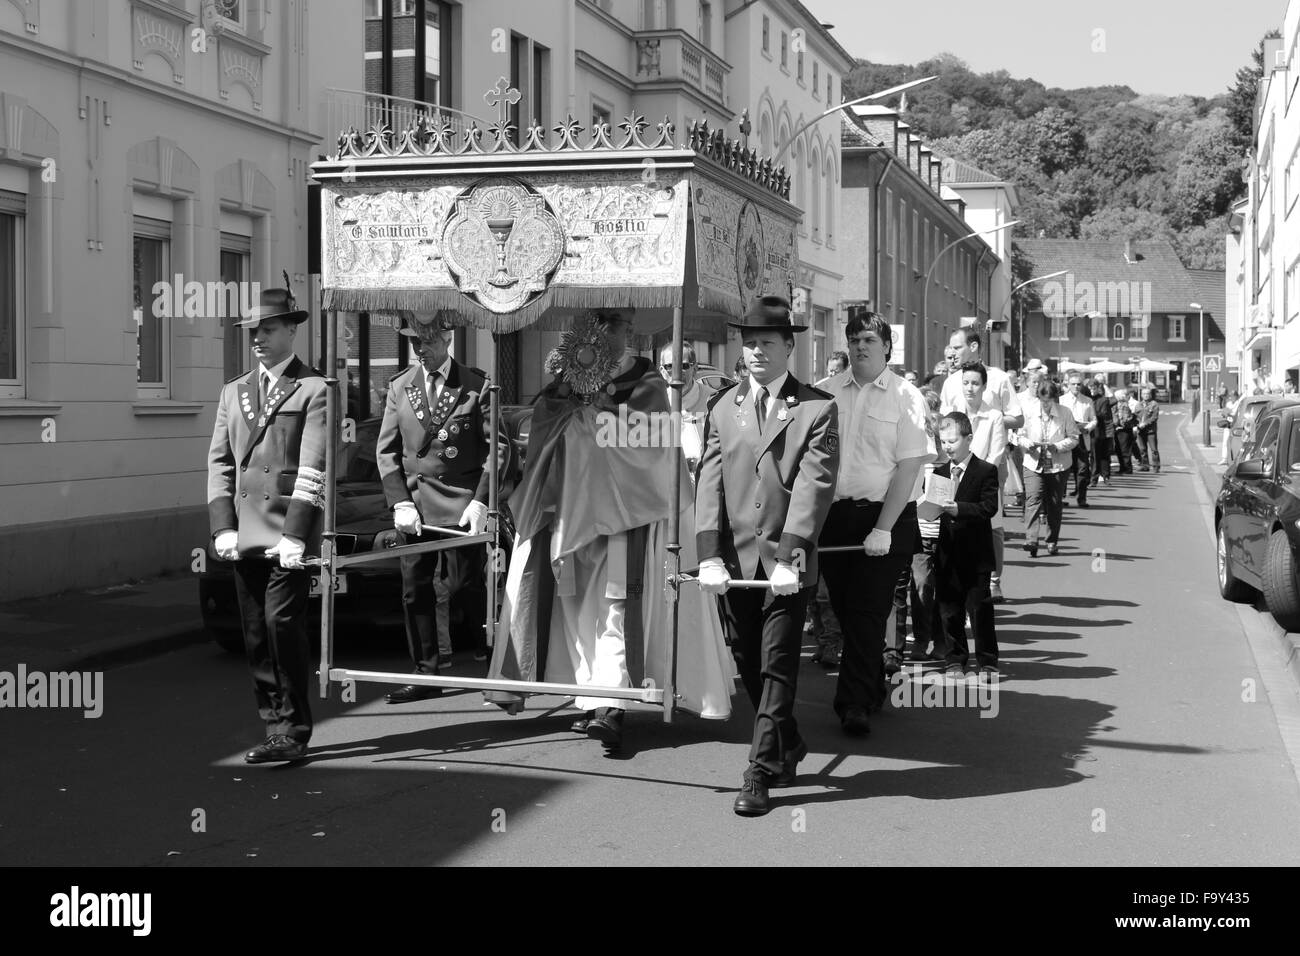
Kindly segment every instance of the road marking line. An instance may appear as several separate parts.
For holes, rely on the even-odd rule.
[[[1268,634],[1268,627],[1261,619],[1262,615],[1252,607],[1233,603],[1234,608],[1275,716],[1275,722],[1292,766],[1293,774],[1300,787],[1300,694],[1297,690],[1295,680],[1280,653],[1277,640]],[[1193,484],[1196,495],[1201,505],[1201,514],[1212,543],[1217,547],[1217,538],[1212,520],[1213,504],[1198,475]],[[1179,428],[1176,433],[1184,454],[1190,458],[1192,453]]]

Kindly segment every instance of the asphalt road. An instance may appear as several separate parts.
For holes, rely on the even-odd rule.
[[[361,685],[356,703],[320,702],[311,762],[296,767],[248,767],[240,756],[262,737],[243,662],[205,644],[105,672],[103,717],[53,710],[6,710],[0,742],[0,863],[90,865],[596,864],[824,864],[1271,865],[1300,863],[1300,786],[1287,750],[1300,740],[1295,684],[1281,680],[1245,616],[1217,596],[1205,498],[1169,429],[1166,472],[1115,479],[1086,512],[1067,508],[1062,555],[1035,559],[1011,549],[998,623],[1005,678],[992,719],[971,708],[888,708],[863,741],[842,737],[830,706],[834,678],[810,662],[801,671],[799,719],[813,752],[764,819],[738,819],[730,809],[747,758],[750,712],[742,694],[728,723],[682,717],[667,726],[655,708],[638,708],[629,720],[627,752],[617,760],[567,730],[574,712],[539,697],[521,716],[509,717],[469,692],[400,707],[385,706],[380,685]],[[348,665],[403,670],[399,642],[352,637]],[[465,660],[460,671],[477,676],[484,667]]]

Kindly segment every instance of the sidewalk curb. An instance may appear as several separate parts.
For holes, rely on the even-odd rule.
[[[192,621],[180,622],[137,633],[123,638],[108,647],[100,647],[79,653],[72,651],[53,669],[68,670],[105,670],[157,656],[192,645],[210,642],[211,638],[205,631],[201,618],[196,617]]]
[[[48,672],[61,672],[104,670],[136,662],[190,646],[211,641],[211,636],[205,631],[201,617],[196,617],[134,632],[109,641],[97,641],[84,647],[66,647],[51,651],[44,651],[37,647],[28,647],[13,654],[5,654],[6,660],[0,660],[0,669],[8,669],[22,663],[30,669]]]
[[[1292,634],[1282,629],[1267,610],[1254,605],[1242,605],[1243,609],[1249,606],[1253,609],[1260,624],[1268,634],[1272,635],[1282,656],[1284,665],[1300,689],[1300,634]],[[1209,497],[1212,505],[1217,498],[1222,485],[1222,477],[1201,451],[1201,436],[1199,428],[1194,433],[1187,427],[1178,429],[1179,436],[1193,462],[1199,478]]]

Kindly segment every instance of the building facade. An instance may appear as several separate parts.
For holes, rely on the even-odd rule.
[[[854,250],[844,264],[843,298],[865,304],[887,317],[903,339],[902,348],[895,347],[893,364],[926,375],[940,361],[952,332],[973,323],[982,331],[988,327],[992,279],[1001,261],[983,237],[970,234],[979,228],[966,220],[967,207],[961,196],[944,185],[942,162],[893,110],[877,106],[856,106],[842,124],[844,175],[842,203],[846,248]]]
[[[1295,206],[1300,195],[1300,52],[1300,3],[1288,2],[1279,38],[1265,39],[1263,70],[1255,106],[1255,138],[1243,172],[1248,185],[1247,199],[1233,208],[1233,233],[1226,246],[1226,270],[1233,287],[1227,299],[1239,303],[1231,324],[1241,330],[1241,351],[1236,357],[1245,389],[1281,387],[1285,381],[1300,382],[1300,290],[1300,213]]]
[[[1025,359],[1040,358],[1053,373],[1060,373],[1062,363],[1090,364],[1104,360],[1134,365],[1132,371],[1107,375],[1111,383],[1125,385],[1145,382],[1160,390],[1162,398],[1176,402],[1188,399],[1188,390],[1198,387],[1202,342],[1207,356],[1215,356],[1222,369],[1224,337],[1214,322],[1195,277],[1183,266],[1171,244],[1164,240],[1139,242],[1042,239],[1016,239],[1015,245],[1030,263],[1035,275],[1064,274],[1036,285],[1039,307],[1016,316],[1023,325]],[[1174,366],[1168,370],[1140,371],[1135,364],[1143,359]]]
[[[307,168],[336,134],[320,128],[324,87],[359,88],[363,81],[362,11],[299,0],[267,5],[238,0],[118,0],[0,3],[0,243],[0,601],[190,568],[207,541],[206,458],[221,383],[248,367],[247,337],[225,320],[260,287],[281,286],[287,270],[301,301],[309,302]],[[296,339],[304,359],[318,359],[316,329],[307,328]]]
[[[835,327],[840,318],[838,217],[840,178],[839,144],[833,116],[799,133],[800,127],[840,101],[842,76],[854,61],[798,0],[708,2],[704,0],[546,0],[510,7],[509,23],[503,23],[499,6],[412,0],[366,0],[366,89],[372,115],[377,101],[400,121],[407,109],[442,109],[453,123],[474,121],[485,128],[497,119],[501,91],[514,87],[521,96],[506,112],[518,135],[534,121],[547,129],[547,142],[557,141],[552,128],[571,114],[586,129],[603,122],[617,138],[623,118],[638,113],[653,125],[668,119],[681,143],[691,122],[704,122],[734,138],[745,137],[765,157],[785,147],[780,160],[792,172],[792,202],[804,210],[794,302],[813,331],[796,353],[796,375],[819,378],[829,351],[843,346]],[[498,338],[474,330],[459,334],[453,350],[465,361],[499,371],[504,401],[527,404],[542,388],[544,355],[558,342],[559,333],[529,329]],[[349,367],[356,395],[377,394],[376,381],[410,359],[404,341],[398,340],[390,316],[343,316]],[[729,371],[741,352],[739,342],[718,319],[692,315],[688,306],[685,332],[700,361]],[[655,336],[649,348],[668,340],[666,331]]]

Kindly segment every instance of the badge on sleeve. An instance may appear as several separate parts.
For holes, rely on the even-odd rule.
[[[827,434],[825,440],[826,450],[833,454],[838,454],[839,444],[838,434],[837,430],[831,429]]]

